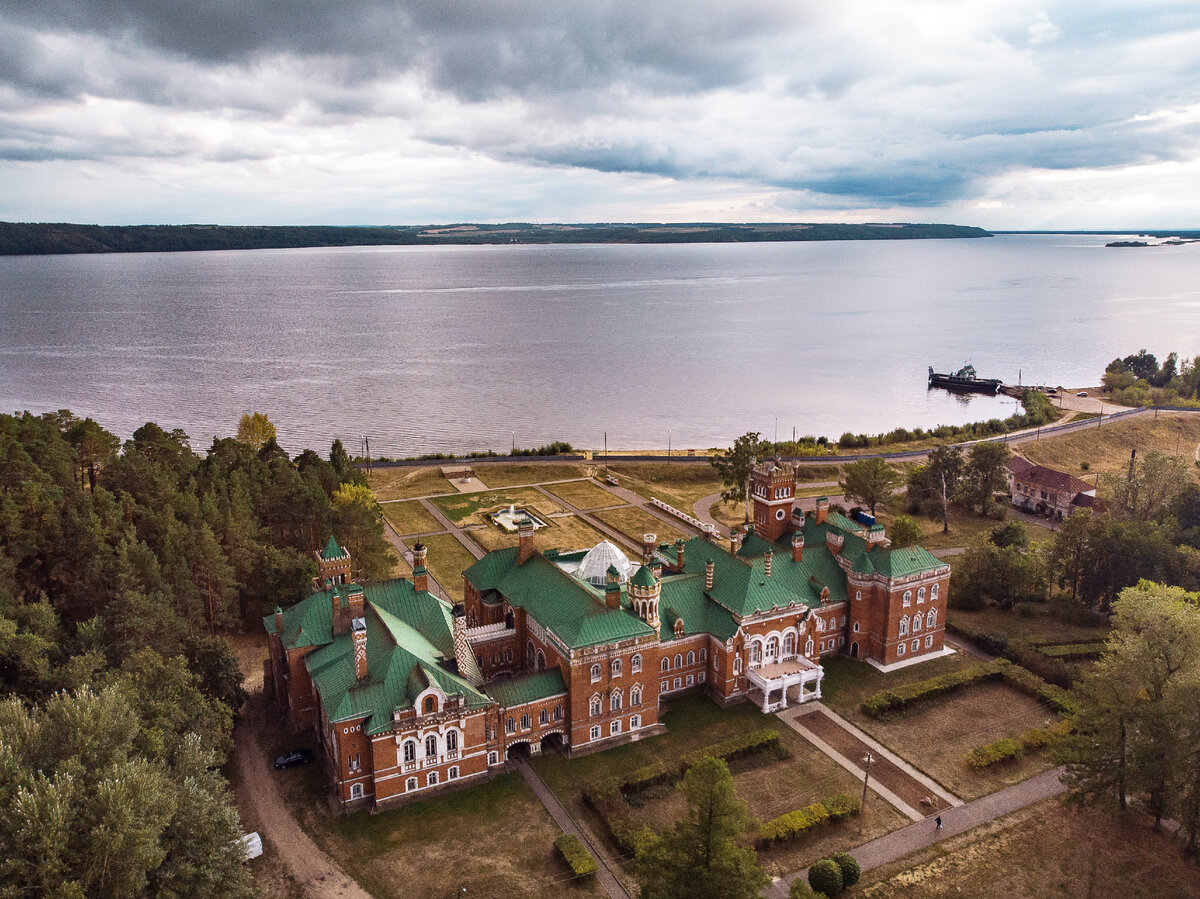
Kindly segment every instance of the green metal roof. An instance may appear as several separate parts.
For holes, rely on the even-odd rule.
[[[640,587],[654,587],[657,581],[652,572],[647,566],[643,564],[632,577],[629,582],[632,585]]]
[[[321,554],[322,558],[327,561],[343,558],[345,556],[345,552],[339,545],[332,534],[324,549]]]
[[[554,668],[493,682],[485,686],[486,692],[504,708],[510,708],[559,695],[565,695],[567,691],[561,669]]]
[[[675,639],[674,626],[677,620],[683,619],[685,637],[707,632],[723,642],[736,634],[738,626],[727,609],[710,600],[705,594],[704,587],[705,579],[703,574],[686,574],[681,576],[670,576],[664,579],[659,605],[660,625],[660,639],[665,642]]]
[[[491,552],[464,571],[464,577],[479,590],[496,589],[514,606],[525,610],[572,649],[649,635],[654,632],[647,624],[629,611],[627,597],[622,596],[622,608],[611,609],[605,604],[604,592],[566,573],[537,552],[520,565],[516,565],[517,547],[510,547]]]

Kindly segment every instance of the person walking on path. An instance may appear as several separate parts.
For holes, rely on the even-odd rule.
[[[936,831],[942,830],[943,825],[941,816],[939,815],[936,819]]]

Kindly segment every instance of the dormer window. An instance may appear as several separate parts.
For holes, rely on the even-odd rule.
[[[423,714],[434,714],[437,710],[437,700],[435,696],[428,696],[424,698],[423,707]]]

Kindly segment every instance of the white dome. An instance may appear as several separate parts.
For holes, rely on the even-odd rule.
[[[577,577],[596,586],[603,586],[606,582],[608,567],[615,567],[619,575],[619,582],[625,583],[633,570],[633,565],[618,547],[609,541],[602,541],[587,552],[575,573]]]

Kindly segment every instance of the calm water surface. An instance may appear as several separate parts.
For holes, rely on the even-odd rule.
[[[263,410],[276,422],[284,448],[326,450],[336,435],[353,451],[366,433],[376,455],[536,445],[560,438],[591,448],[648,448],[725,446],[740,432],[829,434],[973,421],[1011,413],[1013,401],[926,391],[926,366],[953,370],[969,359],[984,377],[1073,386],[1095,384],[1109,359],[1140,349],[1200,354],[1200,245],[1125,250],[1103,248],[1109,236],[1004,236],[977,240],[634,246],[630,245],[360,248],[0,258],[0,410],[71,408],[125,437],[146,420],[188,431],[197,447],[233,432],[243,411]]]

